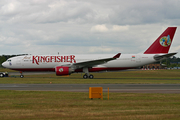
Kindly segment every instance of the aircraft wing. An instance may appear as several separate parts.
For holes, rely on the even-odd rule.
[[[91,67],[102,64],[106,63],[112,60],[114,60],[120,57],[121,53],[119,53],[114,56],[115,57],[110,58],[100,59],[88,61],[78,63],[74,63],[71,67],[71,68],[76,69],[84,68],[87,67],[85,68]]]

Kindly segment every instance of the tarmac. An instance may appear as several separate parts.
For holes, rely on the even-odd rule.
[[[60,91],[77,92],[89,92],[89,87],[103,87],[103,92],[107,92],[109,86],[109,92],[129,93],[180,93],[180,84],[0,84],[0,90],[11,90],[28,91]]]

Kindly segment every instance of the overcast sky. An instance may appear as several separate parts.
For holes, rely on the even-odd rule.
[[[131,53],[143,53],[165,29],[170,26],[174,27],[174,26],[178,27],[169,52],[179,52],[176,56],[180,58],[180,6],[180,0],[103,0],[0,0],[0,55],[5,54],[20,54],[24,53],[31,54],[57,54],[58,52],[61,54],[93,54],[100,53],[104,54],[113,53],[111,54],[124,53],[126,54]]]

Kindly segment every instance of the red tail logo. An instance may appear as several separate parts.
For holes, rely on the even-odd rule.
[[[164,47],[169,47],[167,46],[171,45],[171,40],[169,34],[166,38],[166,36],[161,38],[160,40],[160,44]]]
[[[170,47],[175,33],[177,27],[168,27],[156,40],[144,53],[145,54],[155,54],[164,53],[168,53]]]

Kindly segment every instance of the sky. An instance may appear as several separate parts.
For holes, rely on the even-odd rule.
[[[179,52],[175,57],[180,57],[180,6],[180,0],[103,0],[0,0],[0,55],[25,54],[36,54],[40,55],[51,54],[72,54],[118,54],[116,53],[130,54],[143,53],[159,36],[167,27],[177,27],[177,29],[169,52]]]

